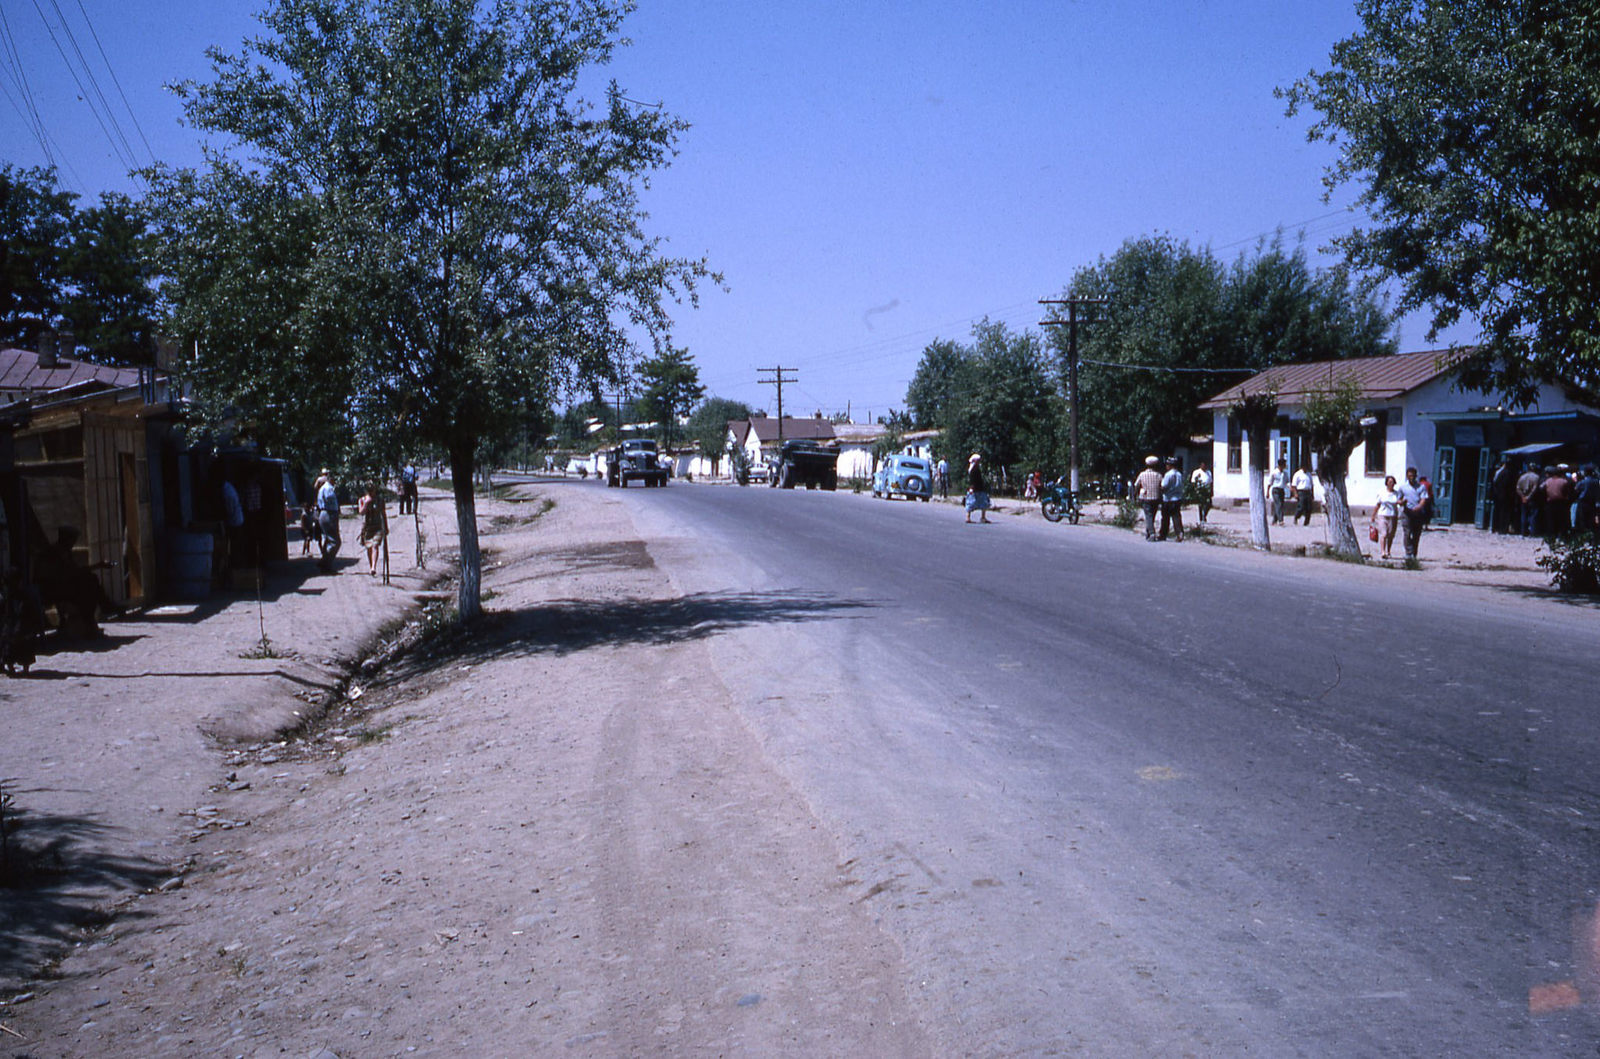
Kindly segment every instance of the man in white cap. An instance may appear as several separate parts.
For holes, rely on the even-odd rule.
[[[1156,520],[1160,509],[1162,477],[1159,470],[1160,460],[1156,455],[1149,455],[1145,461],[1145,469],[1136,477],[1134,485],[1134,497],[1142,509],[1145,520],[1145,539],[1154,542],[1157,538]]]

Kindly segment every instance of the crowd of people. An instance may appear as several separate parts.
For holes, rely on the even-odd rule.
[[[1600,476],[1594,463],[1585,463],[1574,472],[1567,464],[1544,465],[1531,461],[1524,463],[1519,476],[1513,457],[1505,456],[1491,478],[1492,528],[1496,533],[1543,537],[1588,532],[1600,541]]]

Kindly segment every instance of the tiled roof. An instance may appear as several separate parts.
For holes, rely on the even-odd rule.
[[[1363,400],[1382,401],[1395,399],[1449,372],[1469,350],[1440,350],[1357,359],[1278,365],[1220,393],[1199,406],[1203,409],[1213,410],[1230,407],[1242,397],[1275,389],[1280,405],[1302,404],[1310,394],[1327,390],[1330,383],[1339,384],[1353,379]]]
[[[61,357],[54,368],[40,368],[36,352],[12,348],[0,349],[0,392],[39,394],[92,382],[110,388],[134,387],[140,383],[138,369],[94,364]]]

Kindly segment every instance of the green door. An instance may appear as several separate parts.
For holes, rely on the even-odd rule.
[[[1436,451],[1436,462],[1435,473],[1432,481],[1435,506],[1434,523],[1447,525],[1451,520],[1451,514],[1454,490],[1455,462],[1456,451],[1454,446],[1439,446]]]
[[[1493,471],[1491,450],[1487,447],[1479,448],[1478,460],[1477,487],[1474,514],[1474,524],[1481,529],[1488,529],[1490,517],[1490,487]]]

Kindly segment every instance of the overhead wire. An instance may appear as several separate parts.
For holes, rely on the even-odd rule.
[[[77,6],[116,89],[152,164],[158,162],[155,154],[117,76],[114,68],[99,38],[93,22],[83,4],[82,0],[77,0]]]

